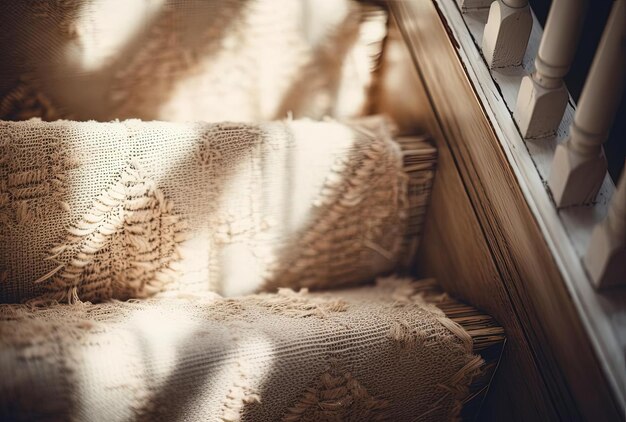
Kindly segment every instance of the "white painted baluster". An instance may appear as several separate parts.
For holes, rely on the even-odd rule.
[[[566,108],[569,95],[563,79],[568,72],[574,56],[578,40],[582,27],[587,0],[554,0],[552,4],[544,30],[539,49],[535,62],[535,72],[530,76],[524,77],[521,83],[514,115],[516,121],[524,138],[536,138],[553,134],[559,126]]]
[[[595,286],[601,288],[619,285],[626,285],[626,170],[623,170],[616,190],[613,195],[607,217],[604,221],[596,226],[592,234],[584,262]]]
[[[626,8],[624,0],[616,0],[614,4],[580,98],[567,141],[557,147],[548,183],[558,207],[588,203],[594,199],[605,177],[607,165],[602,146],[609,132],[622,96],[626,71]]]
[[[489,12],[488,20],[483,33],[482,48],[483,54],[489,66],[493,68],[520,65],[523,59],[532,27],[532,17],[528,0],[496,0],[491,5]]]
[[[493,0],[456,0],[459,6],[463,12],[474,9],[484,9],[488,8],[491,4]]]

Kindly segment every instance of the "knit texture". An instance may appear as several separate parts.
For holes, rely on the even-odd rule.
[[[147,297],[165,288],[188,291],[215,291],[229,296],[278,287],[324,288],[370,280],[405,263],[416,247],[433,176],[435,149],[422,139],[391,140],[379,118],[362,125],[331,122],[289,121],[252,125],[228,123],[175,123],[130,121],[105,123],[61,121],[0,122],[0,301],[7,302],[30,300],[32,305],[59,301],[121,299]]]
[[[174,420],[243,421],[450,421],[457,417],[472,378],[479,373],[483,360],[472,354],[472,340],[465,330],[449,319],[421,293],[423,283],[405,279],[379,279],[378,286],[336,291],[330,295],[284,289],[276,293],[229,299],[203,295],[98,304],[80,303],[35,309],[22,305],[0,305],[0,418],[4,420],[46,420],[169,421]]]
[[[252,121],[282,119],[290,112],[296,117],[320,118],[326,115],[337,117],[361,115],[367,110],[368,95],[386,32],[386,13],[380,8],[350,0],[103,0],[21,0],[0,3],[0,105],[0,119],[17,120],[39,117],[45,120],[65,119],[106,121],[114,119],[140,118],[146,120],[191,121]]]

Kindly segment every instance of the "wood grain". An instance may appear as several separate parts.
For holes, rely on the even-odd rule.
[[[535,21],[523,67],[489,70],[485,65],[475,44],[482,36],[481,28],[484,24],[479,12],[466,13],[462,15],[452,0],[437,0],[443,14],[460,44],[459,57],[466,67],[468,78],[474,85],[475,91],[495,131],[527,201],[560,268],[564,281],[579,314],[606,376],[613,390],[622,413],[626,415],[626,323],[626,289],[615,289],[605,292],[595,291],[582,262],[594,227],[606,217],[610,198],[614,196],[614,187],[608,173],[598,196],[592,205],[569,207],[557,211],[550,195],[545,186],[549,177],[556,145],[567,138],[574,113],[573,103],[569,103],[555,137],[538,140],[523,140],[511,116],[511,110],[515,110],[521,75],[535,70],[532,65],[541,37],[542,31],[539,23]]]
[[[581,420],[620,420],[621,416],[554,260],[503,151],[456,53],[455,43],[431,0],[415,0],[410,2],[394,1],[390,5],[399,22],[426,90],[427,97],[434,111],[429,129],[440,147],[440,163],[424,240],[418,259],[423,272],[435,274],[448,290],[490,313],[503,324],[507,331],[509,345],[482,416],[495,420]]]
[[[424,88],[413,66],[409,53],[392,21],[383,59],[382,77],[376,111],[390,115],[403,133],[416,131],[429,133],[437,145],[439,158],[432,196],[420,249],[417,255],[419,275],[424,276],[434,276],[451,293],[462,297],[473,305],[490,313],[505,327],[508,340],[502,359],[482,409],[481,419],[496,420],[527,420],[556,419],[556,412],[548,397],[547,389],[534,362],[530,348],[515,314],[511,312],[512,304],[502,283],[498,271],[452,155],[442,132]],[[395,100],[407,92],[411,92],[410,99]]]

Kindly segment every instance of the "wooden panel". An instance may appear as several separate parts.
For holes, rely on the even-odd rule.
[[[467,77],[471,82],[507,158],[528,204],[534,215],[559,268],[565,285],[600,363],[622,414],[626,416],[626,362],[624,358],[626,350],[626,291],[615,289],[601,293],[594,289],[581,260],[588,246],[593,228],[606,217],[608,202],[614,191],[614,186],[607,175],[598,197],[592,206],[569,207],[558,211],[545,185],[549,175],[556,145],[555,139],[523,140],[509,110],[515,108],[519,86],[524,69],[520,67],[495,70],[488,69],[475,42],[480,39],[487,16],[475,11],[462,15],[452,0],[435,0],[460,46],[457,50],[458,56],[465,67]],[[537,52],[542,32],[539,22],[534,23],[524,63],[532,63]],[[573,114],[573,109],[569,104],[557,133],[558,140],[563,140],[567,135]]]
[[[440,145],[440,167],[424,241],[419,259],[424,271],[437,275],[446,288],[495,316],[506,327],[509,338],[508,361],[503,361],[486,415],[491,419],[515,419],[620,420],[620,414],[548,247],[520,189],[514,174],[466,75],[454,49],[458,46],[430,0],[390,1],[415,62],[434,112],[433,119],[442,131],[436,138],[445,139]],[[460,182],[445,168],[453,162],[460,175]],[[505,405],[512,408],[507,416]],[[491,262],[482,255],[493,257]]]
[[[529,346],[515,314],[511,311],[512,305],[503,284],[455,163],[423,86],[412,64],[410,54],[392,22],[383,58],[382,78],[375,111],[389,114],[398,125],[401,132],[421,131],[429,133],[435,141],[439,152],[438,167],[420,249],[417,255],[419,276],[435,276],[450,293],[458,295],[479,308],[487,311],[505,327],[508,340],[505,352],[482,409],[481,419],[502,420],[535,420],[556,419],[556,412],[548,397],[547,390],[533,359]]]
[[[529,346],[515,314],[511,311],[512,305],[501,281],[482,232],[461,181],[449,150],[440,146],[439,165],[425,231],[418,257],[418,270],[422,276],[435,276],[451,294],[456,295],[491,314],[505,327],[508,340],[504,355],[483,410],[483,418],[493,420],[535,420],[556,419],[556,413],[548,397],[547,390],[533,359]]]

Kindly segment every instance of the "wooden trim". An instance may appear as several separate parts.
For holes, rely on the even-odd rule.
[[[541,24],[535,19],[523,66],[489,71],[482,61],[481,55],[474,43],[481,38],[486,15],[478,11],[462,14],[450,0],[437,0],[452,33],[459,41],[458,55],[481,103],[485,105],[484,111],[492,124],[495,132],[516,176],[520,187],[559,268],[567,289],[596,354],[615,395],[619,407],[626,415],[626,362],[624,358],[626,347],[626,326],[623,322],[626,315],[626,290],[615,290],[599,293],[594,290],[581,261],[589,243],[592,231],[606,217],[610,199],[614,193],[614,185],[607,173],[600,192],[593,205],[572,207],[557,210],[544,186],[550,175],[556,147],[567,139],[574,116],[574,105],[571,99],[555,136],[537,140],[523,140],[511,118],[510,110],[514,109],[522,76],[534,72],[533,65],[542,36]],[[468,29],[473,37],[467,36]]]
[[[430,0],[390,1],[390,5],[415,61],[437,119],[461,176],[463,184],[486,239],[488,247],[500,277],[492,280],[493,291],[460,280],[450,284],[448,280],[441,280],[445,287],[479,307],[471,298],[478,296],[487,304],[484,308],[499,318],[489,307],[500,308],[487,297],[497,291],[496,284],[502,283],[512,306],[510,310],[520,324],[549,395],[550,403],[542,406],[538,413],[545,418],[553,418],[552,407],[561,419],[621,420],[620,408],[607,382],[558,265],[523,192],[517,177],[483,107],[456,51],[460,46],[438,9],[437,3]]]
[[[516,316],[511,310],[513,306],[503,284],[462,180],[456,163],[442,132],[423,85],[417,74],[407,47],[401,37],[392,18],[384,51],[374,112],[387,114],[391,117],[402,134],[427,133],[433,138],[438,150],[437,169],[425,225],[421,238],[421,246],[417,254],[418,277],[434,277],[452,293],[464,292],[463,297],[475,306],[488,312],[505,328],[508,341],[501,362],[490,387],[478,419],[502,421],[515,420],[556,420],[557,416],[540,373],[534,361],[530,346]]]

